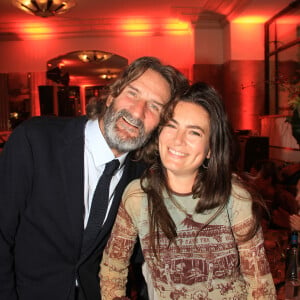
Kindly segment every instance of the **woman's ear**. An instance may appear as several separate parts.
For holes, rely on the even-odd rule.
[[[209,150],[206,156],[206,159],[209,159],[210,158],[210,154],[211,154],[210,150]]]

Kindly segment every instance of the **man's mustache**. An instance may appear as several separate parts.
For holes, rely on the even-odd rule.
[[[146,131],[145,130],[143,121],[139,120],[141,119],[134,118],[131,114],[131,113],[124,109],[117,113],[117,119],[123,118],[132,125],[136,127],[142,132]]]

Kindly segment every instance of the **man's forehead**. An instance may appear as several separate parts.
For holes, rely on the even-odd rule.
[[[138,92],[143,90],[144,88],[156,94],[167,93],[169,99],[171,92],[171,87],[169,83],[159,72],[149,69],[149,73],[148,71],[145,72],[140,76],[134,80],[130,82],[125,86]]]

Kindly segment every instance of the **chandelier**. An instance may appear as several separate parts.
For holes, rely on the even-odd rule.
[[[22,10],[30,14],[31,14],[42,17],[47,17],[54,16],[59,14],[63,14],[76,5],[76,0],[12,0],[12,4]]]
[[[93,50],[91,51],[84,51],[79,54],[78,57],[82,62],[101,62],[110,59],[112,55],[113,54],[101,51]]]

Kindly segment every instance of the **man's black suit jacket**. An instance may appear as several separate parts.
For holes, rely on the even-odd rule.
[[[81,256],[81,243],[83,235],[84,193],[84,129],[87,117],[71,118],[45,117],[37,117],[23,123],[15,129],[0,155],[0,299],[7,300],[61,300],[74,299],[75,279],[81,285],[88,300],[99,299],[98,271],[100,258],[114,222],[123,190],[130,181],[140,176],[144,167],[127,158],[123,175],[116,189],[114,200],[108,218],[91,251]]]

